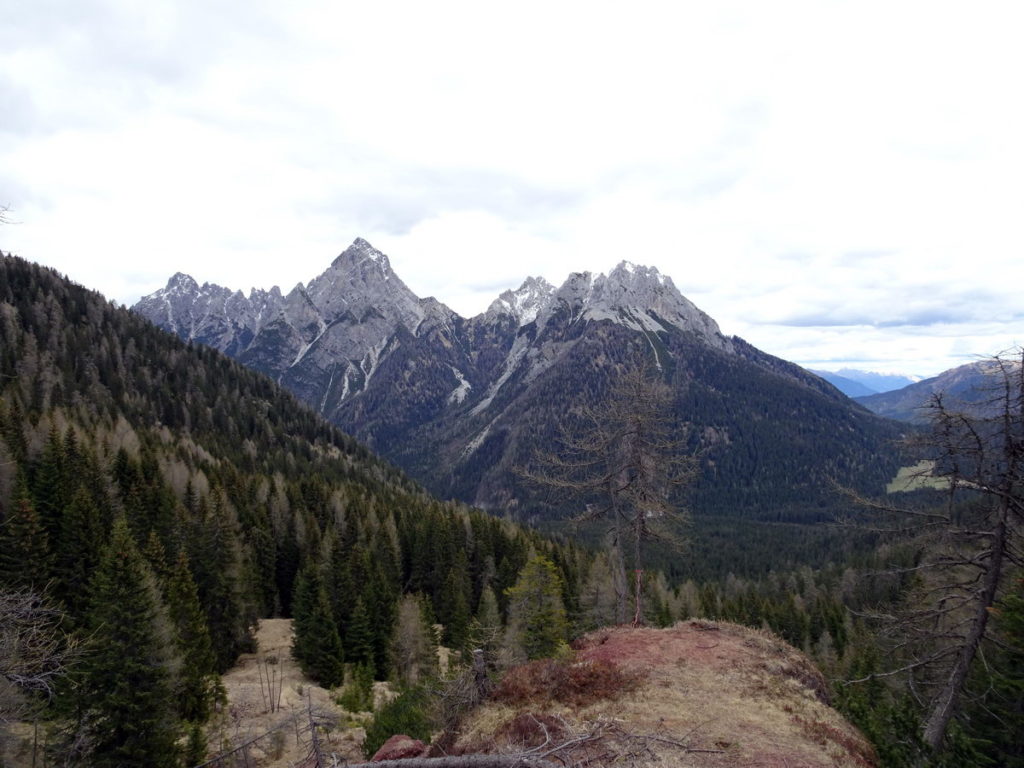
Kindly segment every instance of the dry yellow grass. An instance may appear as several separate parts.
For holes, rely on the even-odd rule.
[[[241,655],[234,667],[222,677],[228,701],[207,727],[207,737],[211,754],[229,749],[262,734],[270,734],[247,747],[248,765],[254,768],[283,768],[294,765],[305,755],[309,742],[308,733],[301,731],[307,724],[307,695],[314,708],[343,726],[322,734],[322,741],[329,750],[350,761],[361,761],[362,727],[343,727],[351,717],[333,702],[329,693],[306,677],[291,656],[292,629],[290,619],[263,619],[257,631],[258,653]],[[8,723],[0,733],[0,764],[8,768],[24,768],[42,764],[42,751],[46,736],[44,726],[39,729],[36,763],[32,758],[34,736],[31,723]],[[268,669],[275,682],[280,681],[280,697],[271,711],[267,681],[260,685],[260,665],[265,673]]]
[[[584,638],[575,663],[608,662],[641,675],[641,684],[630,693],[574,709],[544,697],[522,704],[488,703],[467,722],[458,744],[466,749],[520,749],[533,721],[540,735],[560,729],[560,740],[595,730],[604,734],[601,741],[587,746],[592,755],[634,754],[634,765],[788,767],[874,766],[873,750],[863,737],[825,702],[825,686],[820,674],[804,655],[767,633],[722,622],[684,622],[666,630],[619,628],[598,631]]]
[[[222,677],[229,701],[221,714],[208,729],[209,746],[212,752],[228,749],[275,728],[275,732],[248,747],[249,764],[263,768],[284,768],[295,764],[305,755],[309,742],[308,733],[301,732],[307,723],[307,698],[313,708],[339,723],[346,722],[347,714],[333,702],[329,692],[306,677],[291,656],[292,624],[291,619],[262,619],[257,632],[258,653],[241,655],[235,666]],[[342,728],[322,734],[326,747],[352,762],[361,759],[360,747],[363,734],[362,728]],[[280,681],[280,700],[272,712],[268,704],[268,689],[265,673],[269,669],[273,678]],[[261,663],[264,680],[261,687]]]

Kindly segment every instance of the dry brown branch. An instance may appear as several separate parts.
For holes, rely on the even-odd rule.
[[[0,710],[0,721],[23,715],[40,698],[52,698],[57,680],[64,675],[78,654],[77,643],[61,630],[63,613],[39,594],[30,590],[0,591]]]
[[[347,768],[557,768],[560,764],[537,758],[520,755],[482,755],[471,755],[410,758],[353,764],[348,764]]]
[[[914,508],[866,498],[847,490],[843,493],[864,507],[895,521],[884,528],[918,545],[918,561],[911,566],[888,569],[888,575],[913,576],[917,586],[905,609],[884,617],[891,622],[886,634],[893,639],[894,669],[848,682],[859,682],[906,673],[909,690],[920,699],[919,691],[933,691],[923,732],[924,741],[934,750],[940,747],[952,716],[967,691],[970,668],[983,651],[982,643],[990,640],[988,618],[1013,564],[1020,561],[1021,532],[1018,519],[1024,509],[1024,348],[989,359],[987,396],[973,402],[957,403],[941,392],[927,406],[930,428],[916,439],[915,446],[921,450],[927,478],[944,481],[945,508]]]
[[[558,451],[535,454],[531,467],[519,468],[519,475],[536,484],[561,491],[589,505],[576,521],[604,520],[608,525],[616,595],[616,623],[625,623],[628,582],[622,542],[628,537],[632,546],[633,587],[633,624],[642,622],[643,544],[649,541],[676,542],[676,529],[688,519],[677,498],[679,489],[694,483],[698,469],[697,459],[686,451],[687,426],[674,424],[672,393],[659,372],[637,360],[617,373],[607,396],[598,406],[581,408],[572,415],[572,420],[560,426],[561,437]]]
[[[650,744],[660,744],[673,747],[685,753],[721,754],[726,750],[705,748],[691,745],[689,738],[707,723],[700,723],[679,739],[664,734],[637,733],[624,728],[618,723],[606,720],[599,720],[573,732],[568,723],[560,719],[560,724],[568,735],[556,743],[543,720],[534,717],[534,722],[545,736],[544,742],[537,746],[510,754],[476,754],[456,756],[426,757],[352,764],[346,768],[555,768],[585,768],[592,765],[644,765],[656,756]]]

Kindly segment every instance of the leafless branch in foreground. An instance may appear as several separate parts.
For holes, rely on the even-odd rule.
[[[918,545],[919,552],[912,565],[888,571],[913,580],[914,590],[905,608],[888,617],[887,635],[893,640],[893,668],[849,683],[905,673],[909,690],[920,700],[919,691],[930,691],[922,737],[932,749],[940,748],[953,715],[971,695],[968,691],[971,667],[983,659],[984,645],[993,639],[988,620],[1018,559],[1021,547],[1020,511],[1024,510],[1024,348],[991,357],[984,364],[987,381],[983,399],[960,403],[939,392],[928,405],[929,428],[915,443],[922,452],[925,479],[942,481],[946,496],[945,508],[912,508],[864,498],[850,491],[844,492],[853,500],[896,524],[886,527]]]
[[[575,731],[562,720],[565,734],[556,740],[540,719],[535,722],[545,738],[540,745],[507,754],[475,754],[452,756],[409,758],[347,765],[347,768],[587,768],[591,766],[645,766],[657,755],[653,750],[654,744],[671,747],[684,753],[723,753],[723,749],[707,749],[692,745],[690,739],[706,722],[698,725],[682,737],[674,738],[668,733],[639,733],[625,728],[619,723],[601,719]]]
[[[52,698],[57,680],[65,674],[78,652],[77,643],[62,631],[63,612],[51,605],[40,593],[25,589],[21,590],[0,590],[0,710],[0,722],[23,716],[42,699]]]

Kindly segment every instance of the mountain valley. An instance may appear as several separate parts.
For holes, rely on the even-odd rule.
[[[365,725],[367,754],[396,731],[482,753],[501,745],[533,716],[549,728],[562,699],[580,689],[622,699],[642,736],[619,730],[607,744],[623,751],[654,736],[679,742],[669,749],[709,748],[708,765],[759,752],[783,733],[869,765],[924,765],[915,724],[928,713],[897,685],[881,685],[887,639],[864,616],[915,604],[917,563],[936,550],[932,539],[822,524],[852,509],[830,482],[878,493],[901,463],[895,440],[917,428],[876,417],[809,372],[726,335],[656,270],[624,263],[607,275],[576,274],[559,288],[535,278],[500,296],[484,314],[466,320],[433,299],[417,299],[391,271],[385,256],[359,240],[319,278],[285,295],[276,289],[244,296],[179,275],[132,313],[50,271],[9,256],[0,263],[0,593],[4,610],[64,649],[71,676],[47,698],[2,678],[0,715],[18,726],[0,729],[0,756],[15,767],[52,758],[73,765],[199,765],[214,753],[253,756],[290,762],[315,754],[318,728],[357,750],[356,722]],[[523,478],[540,450],[560,447],[563,427],[602,407],[637,360],[670,395],[672,445],[684,456],[696,452],[702,478],[690,494],[668,500],[692,508],[689,549],[650,542],[630,555],[594,530],[545,538],[537,529],[565,532],[564,518],[586,508],[589,498],[553,499]],[[628,646],[641,636],[680,655],[656,676],[688,678],[739,699],[772,703],[770,722],[726,708],[698,746],[678,732],[694,715],[683,716],[666,738],[648,714],[677,702],[649,685],[642,702],[631,694]],[[459,743],[441,704],[476,671],[468,663],[478,646],[491,661],[487,674],[513,693],[528,682],[530,711],[509,711],[497,693],[464,722],[474,743]],[[969,727],[1008,754],[1015,748],[1000,725],[1013,711],[1013,701],[970,710]],[[991,650],[994,668],[1012,676],[1015,604],[1007,586],[992,617],[1006,650]],[[575,729],[601,726],[602,704],[557,716]],[[277,715],[265,688],[288,670],[287,714]],[[537,525],[531,529],[429,494],[428,488]],[[0,624],[0,666],[11,663],[11,637],[23,624]],[[266,657],[254,644],[260,622],[280,637]],[[601,629],[624,621],[627,593],[638,624],[665,630]],[[962,398],[977,390],[963,370],[946,385]],[[317,415],[315,409],[374,445],[389,462]],[[874,748],[823,704],[829,694]],[[113,685],[129,666],[146,672],[130,689]],[[684,669],[688,656],[715,659],[716,669]],[[144,734],[128,737],[118,731],[137,721],[147,723]],[[164,319],[168,334],[139,316],[143,309]],[[825,678],[868,680],[865,686],[828,685]],[[914,501],[936,503],[940,494],[917,490]],[[293,663],[278,663],[290,632]],[[805,650],[826,676],[797,655],[786,644]],[[307,403],[248,366],[265,369]],[[772,629],[770,636],[715,621]],[[439,653],[453,665],[449,677],[440,672]],[[717,650],[727,634],[736,654]],[[398,695],[375,703],[375,689]],[[593,652],[611,663],[592,669]],[[626,588],[627,559],[636,583]]]

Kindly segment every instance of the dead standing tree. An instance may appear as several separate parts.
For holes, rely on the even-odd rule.
[[[522,471],[524,478],[588,502],[588,509],[576,518],[578,522],[603,520],[608,523],[618,623],[626,622],[628,589],[623,545],[626,538],[633,547],[634,594],[633,624],[642,622],[643,543],[652,540],[672,540],[676,530],[688,517],[675,501],[680,487],[691,484],[697,476],[697,460],[685,452],[685,442],[678,434],[674,418],[672,393],[659,374],[649,367],[634,363],[617,372],[608,394],[598,405],[582,407],[562,425],[559,450],[537,453],[533,467]]]
[[[940,480],[949,494],[945,508],[902,508],[857,497],[857,501],[880,513],[888,522],[881,530],[899,537],[913,537],[920,545],[919,560],[913,566],[891,569],[890,573],[914,577],[917,583],[912,606],[898,613],[874,617],[890,623],[888,634],[896,639],[893,649],[903,661],[884,675],[906,674],[910,688],[928,708],[922,739],[934,750],[941,746],[950,722],[967,690],[970,669],[990,637],[989,618],[1014,569],[1024,566],[1021,544],[1024,516],[1024,349],[998,356],[987,361],[988,397],[981,402],[955,408],[942,394],[934,397],[928,406],[930,428],[921,439],[921,446],[930,460],[922,478],[932,484]]]

